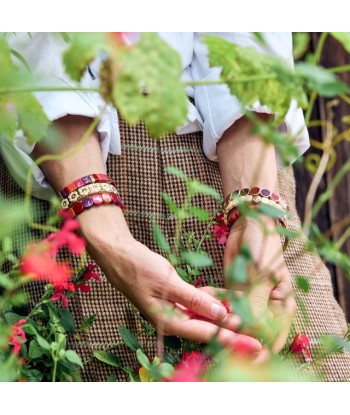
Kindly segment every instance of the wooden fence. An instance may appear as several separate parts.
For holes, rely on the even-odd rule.
[[[338,240],[340,236],[350,225],[350,174],[347,174],[337,187],[332,198],[325,205],[319,213],[316,221],[320,229],[323,231],[329,230],[331,226],[343,221],[344,226],[340,232],[335,229],[332,233],[333,240]],[[320,191],[323,191],[332,180],[334,176],[341,166],[350,159],[350,124],[343,121],[343,117],[350,114],[350,105],[340,98],[339,101],[333,109],[334,115],[333,122],[334,126],[338,133],[349,129],[348,140],[344,140],[335,146],[336,154],[336,161],[334,167],[329,170],[325,175],[320,186]],[[338,267],[334,266],[330,266],[333,282],[334,292],[336,297],[346,314],[348,320],[350,323],[350,281]],[[321,60],[321,64],[325,67],[330,67],[350,64],[350,55],[345,52],[340,44],[329,36],[326,41]],[[311,182],[312,176],[303,166],[295,166],[295,171],[297,186],[297,204],[298,210],[302,218],[304,213],[304,205],[307,191]],[[320,98],[317,102],[313,111],[312,119],[316,119],[326,121],[327,117],[327,104],[331,101]],[[325,127],[309,128],[310,137],[321,142],[325,136]],[[311,49],[314,50],[320,35],[319,33],[312,33]],[[350,254],[350,237],[341,248],[344,253]],[[344,82],[350,85],[350,72],[346,72],[340,75]],[[316,152],[315,148],[311,148],[306,154],[312,153]]]

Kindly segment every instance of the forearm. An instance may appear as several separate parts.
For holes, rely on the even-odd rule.
[[[273,145],[266,144],[260,136],[252,135],[251,131],[253,124],[249,119],[243,117],[233,124],[224,134],[218,143],[217,148],[217,153],[220,169],[224,196],[237,189],[248,188],[256,186],[263,187],[278,193],[278,185],[275,149]],[[270,116],[262,114],[258,116],[261,119],[266,119]]]
[[[56,192],[75,180],[83,176],[94,173],[105,173],[105,169],[97,131],[94,131],[82,148],[75,152],[72,156],[63,158],[59,160],[43,162],[40,167]],[[120,208],[115,205],[103,205],[83,212],[77,216],[83,233],[92,252],[98,255],[98,251],[104,249],[109,246],[116,245],[125,238],[131,236],[123,214]],[[54,122],[53,127],[59,134],[59,145],[55,144],[55,148],[47,143],[53,142],[53,135],[49,134],[48,139],[41,142],[36,145],[34,152],[35,157],[47,154],[61,154],[77,146],[82,137],[92,122],[90,118],[78,116],[67,116]]]

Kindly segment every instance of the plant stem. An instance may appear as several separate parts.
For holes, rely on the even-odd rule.
[[[76,87],[70,86],[72,87],[62,87],[46,86],[48,87],[42,86],[36,86],[32,85],[34,86],[11,87],[0,88],[0,95],[17,93],[36,92],[61,92],[72,91],[77,92],[75,91],[84,92],[99,92],[98,88]]]
[[[184,215],[180,215],[180,217],[177,216],[175,227],[174,243],[173,248],[173,254],[177,256],[179,252],[179,246],[181,238],[182,229],[182,225],[184,220]],[[181,209],[184,213],[186,213],[188,206],[189,203],[191,199],[191,195],[189,194],[187,189],[186,197],[185,197],[183,205]]]
[[[315,63],[318,64],[320,60],[324,45],[329,33],[327,32],[322,32],[319,39],[316,49],[315,54]]]
[[[328,72],[337,73],[347,72],[350,71],[350,65],[341,65],[343,66],[338,66],[330,68],[327,68],[327,70]]]
[[[56,357],[52,356],[54,361],[52,376],[52,382],[56,382],[57,368],[58,363],[58,359]]]
[[[214,213],[213,213],[211,217],[212,219],[210,220],[209,221],[207,226],[198,244],[197,251],[198,252],[200,250],[201,246],[204,241],[206,236],[209,232],[209,230],[213,223],[213,218],[214,220],[216,215],[218,211],[217,208]]]

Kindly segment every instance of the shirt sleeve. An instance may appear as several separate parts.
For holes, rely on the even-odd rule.
[[[195,86],[194,91],[195,104],[202,118],[203,126],[203,149],[207,157],[212,161],[217,161],[216,147],[217,143],[225,131],[236,121],[243,116],[242,107],[237,98],[231,94],[226,84]],[[252,33],[246,32],[211,33],[240,46],[252,48],[262,53],[283,59],[288,65],[293,66],[292,34],[288,32],[267,32],[263,34],[265,43],[261,44]],[[309,138],[303,115],[302,109],[297,107],[296,101],[292,100],[284,121],[284,125],[279,126],[292,137],[300,155],[309,148]],[[217,67],[210,67],[209,63],[207,46],[201,41],[202,33],[194,33],[194,54],[191,67],[193,80],[208,81],[219,80],[221,69]],[[259,113],[272,113],[267,107],[256,102],[247,109]],[[277,153],[277,166],[283,165]],[[288,161],[292,163],[296,160],[292,158]]]
[[[80,87],[94,88],[98,87],[98,80],[91,70],[86,71],[80,83],[73,82],[65,72],[62,60],[62,55],[68,46],[61,35],[56,33],[35,33],[29,36],[26,32],[6,35],[11,48],[19,52],[27,62],[33,74],[37,76],[37,84],[41,86],[60,87]],[[58,119],[67,115],[79,115],[93,118],[100,115],[105,104],[99,94],[92,92],[67,91],[61,92],[54,91],[50,92],[36,92],[35,95],[50,121]],[[30,156],[35,145],[28,145],[22,131],[18,130],[12,143],[5,137],[0,137],[0,150],[6,164],[18,184],[24,189],[26,182],[26,174],[33,161]],[[121,153],[120,136],[119,132],[117,111],[109,104],[102,114],[100,121],[97,127],[103,156],[105,163],[109,152],[117,155]],[[54,192],[40,168],[36,167],[33,173],[33,196],[43,199],[48,200],[53,196]],[[99,64],[99,58],[91,66],[97,68]]]

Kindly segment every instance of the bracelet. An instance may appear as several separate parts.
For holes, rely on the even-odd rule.
[[[105,174],[89,174],[91,175],[84,176],[79,179],[76,180],[68,185],[62,189],[61,189],[59,193],[62,198],[67,198],[69,194],[70,193],[84,186],[89,184],[102,182],[107,183],[113,183],[113,180],[110,178]]]
[[[113,184],[109,183],[92,183],[94,184],[89,184],[81,187],[69,193],[66,198],[61,200],[61,208],[65,209],[69,208],[71,204],[82,199],[83,198],[88,196],[92,196],[94,194],[103,193],[107,192],[108,193],[112,193],[118,195],[117,190]]]
[[[98,194],[94,194],[79,201],[73,203],[73,205],[67,209],[61,209],[71,218],[75,218],[76,215],[81,213],[85,210],[105,204],[115,204],[121,208],[124,212],[124,205],[119,195],[107,193],[100,193]]]
[[[266,188],[252,187],[251,189],[245,188],[240,190],[236,190],[226,196],[222,212],[223,214],[223,219],[225,224],[228,224],[228,216],[231,210],[239,205],[240,202],[250,203],[255,205],[261,203],[266,204],[281,210],[286,215],[288,211],[288,206],[285,200],[275,193],[270,191]]]

